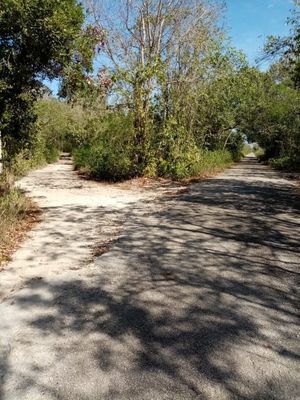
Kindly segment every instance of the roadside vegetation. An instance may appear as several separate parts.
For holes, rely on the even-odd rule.
[[[299,3],[295,1],[294,10],[289,21],[291,28],[290,36],[285,38],[269,38],[264,55],[275,60],[266,73],[249,66],[243,53],[232,47],[221,24],[224,13],[222,2],[201,0],[154,0],[114,1],[88,0],[79,5],[75,0],[56,1],[52,0],[4,0],[0,13],[0,56],[3,61],[0,66],[0,124],[4,154],[4,168],[16,176],[25,175],[29,169],[57,159],[61,150],[73,153],[76,168],[93,178],[116,181],[138,176],[165,177],[176,179],[207,175],[223,169],[244,155],[246,139],[259,144],[264,160],[279,168],[298,169],[300,165],[299,111],[300,107],[299,80]],[[53,98],[42,82],[47,78],[60,80],[59,98]]]
[[[300,4],[299,0],[295,0],[293,9],[287,22],[290,27],[290,34],[285,37],[277,37],[273,36],[269,38],[265,46],[265,59],[272,62],[268,75],[268,79],[265,83],[262,89],[260,102],[249,119],[247,130],[249,136],[254,138],[264,150],[263,159],[268,162],[274,167],[280,169],[294,171],[300,171],[300,56]]]
[[[4,263],[9,260],[12,253],[20,241],[37,220],[38,218],[38,212],[33,203],[20,192],[20,190],[13,188],[13,176],[6,172],[0,178],[0,239],[1,237],[0,246],[0,272]]]
[[[0,127],[3,155],[4,163],[0,165],[0,266],[8,260],[16,245],[36,220],[37,212],[33,204],[18,189],[14,188],[14,182],[17,177],[24,175],[31,169],[57,158],[59,148],[50,145],[49,139],[39,127],[34,109],[37,100],[42,96],[45,91],[41,81],[45,78],[53,79],[61,76],[63,70],[71,61],[74,47],[84,37],[85,33],[82,29],[84,18],[83,10],[75,0],[62,0],[58,2],[50,0],[29,0],[25,2],[16,0],[2,0],[0,10]]]

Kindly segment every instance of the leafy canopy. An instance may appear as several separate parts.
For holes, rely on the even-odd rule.
[[[290,27],[290,33],[287,37],[270,36],[265,46],[265,52],[267,57],[273,57],[278,58],[281,64],[289,73],[296,87],[300,88],[300,0],[294,0],[294,8],[292,11],[291,17],[287,20]]]
[[[16,151],[16,145],[28,141],[30,127],[34,119],[31,107],[38,95],[41,87],[41,80],[45,78],[53,79],[60,76],[64,68],[72,59],[72,50],[84,20],[83,8],[74,0],[2,0],[0,12],[0,126],[4,139],[4,144],[8,153]]]

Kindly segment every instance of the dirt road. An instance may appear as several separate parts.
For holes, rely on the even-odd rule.
[[[220,400],[234,399],[249,400],[295,400],[300,398],[299,284],[300,270],[300,203],[295,184],[249,158],[216,178],[191,185],[189,192],[177,197],[155,197],[153,191],[139,191],[79,180],[68,165],[57,164],[33,173],[21,183],[44,209],[44,218],[16,254],[13,260],[0,275],[0,290],[2,301],[0,305],[0,400],[73,399],[183,400],[187,399]],[[89,263],[91,248],[119,231],[124,224],[118,240],[106,254]]]

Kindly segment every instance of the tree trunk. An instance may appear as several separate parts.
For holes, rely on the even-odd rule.
[[[134,89],[134,108],[134,119],[135,141],[134,140],[135,148],[135,161],[137,173],[141,173],[146,164],[147,158],[147,144],[149,129],[149,95],[143,95],[144,89],[139,85]]]

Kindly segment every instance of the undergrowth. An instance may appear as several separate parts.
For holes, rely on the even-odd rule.
[[[269,165],[274,168],[280,170],[290,172],[300,172],[300,159],[295,158],[286,156],[285,157],[273,158],[269,160],[268,161]]]
[[[75,168],[95,179],[117,181],[127,179],[138,175],[154,178],[161,177],[175,179],[182,179],[209,175],[226,168],[236,159],[234,153],[227,150],[216,150],[212,151],[201,149],[196,145],[192,138],[187,138],[184,131],[180,129],[167,129],[158,133],[153,133],[145,147],[144,164],[142,168],[138,168],[135,162],[136,156],[132,122],[128,116],[114,115],[100,121],[96,130],[93,141],[78,147],[73,152]]]
[[[4,172],[0,178],[0,270],[5,262],[9,260],[12,253],[21,239],[32,225],[36,218],[37,212],[31,201],[18,189],[13,187],[14,179],[13,175],[8,172]]]

